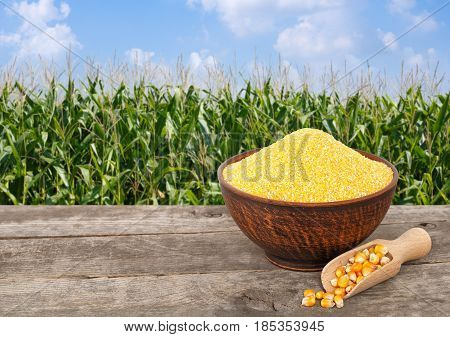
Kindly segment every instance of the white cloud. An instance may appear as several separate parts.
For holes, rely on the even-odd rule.
[[[390,0],[388,4],[389,9],[393,12],[396,13],[400,13],[406,11],[410,11],[415,5],[415,0]]]
[[[438,22],[432,18],[431,17],[427,19],[421,23],[420,22],[426,18],[430,13],[426,12],[421,13],[416,15],[412,15],[414,14],[409,15],[409,19],[411,22],[411,24],[421,24],[417,27],[420,29],[428,32],[435,31],[439,26]]]
[[[34,24],[40,26],[44,26],[48,23],[52,21],[62,20],[66,18],[70,12],[70,8],[68,4],[63,2],[61,3],[59,8],[55,6],[54,1],[52,0],[39,0],[36,2],[32,2],[22,1],[18,3],[13,3],[13,9],[18,12],[28,20]]]
[[[145,51],[139,48],[131,48],[125,52],[125,55],[129,62],[135,65],[141,66],[143,65],[151,62],[151,58],[155,55],[155,53],[151,51]]]
[[[385,46],[388,46],[393,53],[393,55],[402,59],[407,67],[422,67],[428,64],[432,64],[437,61],[436,57],[436,53],[434,48],[428,48],[424,53],[416,52],[414,48],[409,46],[400,49],[397,41],[395,41],[396,37],[392,32],[384,32],[378,28],[378,36]],[[408,1],[403,1],[402,7],[403,8],[409,8],[410,5]],[[402,1],[398,1],[397,7],[400,8],[400,4]]]
[[[413,49],[408,47],[407,49],[406,47],[404,52],[406,57],[405,58],[406,64],[413,67],[416,66],[422,66],[424,58],[421,53],[416,53]]]
[[[347,67],[347,69],[351,69],[362,64],[362,59],[352,54],[346,54],[345,56],[345,60]]]
[[[411,26],[417,24],[426,18],[430,13],[426,11],[423,11],[419,13],[415,10],[416,4],[416,0],[390,0],[388,4],[388,8],[392,14],[402,17],[404,20],[408,21]],[[430,17],[420,24],[417,28],[425,31],[433,31],[437,29],[439,25],[437,21]]]
[[[11,44],[15,44],[19,42],[20,40],[20,35],[16,33],[12,33],[14,34],[0,34],[0,47],[3,43],[4,45]]]
[[[70,13],[70,7],[67,3],[63,2],[62,2],[60,6],[60,10],[62,14],[64,17],[68,17],[68,16]]]
[[[350,55],[355,45],[355,20],[352,16],[353,11],[352,6],[348,6],[348,0],[217,0],[187,0],[188,5],[200,7],[207,11],[216,11],[220,19],[235,35],[242,37],[251,34],[273,32],[278,34],[274,46],[275,50],[280,53],[282,57],[298,60],[303,58],[320,57],[322,61],[329,61],[330,57]],[[298,18],[297,24],[285,24],[294,18]]]
[[[356,45],[357,31],[357,21],[353,15],[355,6],[350,4],[348,0],[187,0],[188,5],[202,8],[206,11],[215,11],[226,27],[236,35],[240,37],[252,34],[272,32],[278,34],[273,47],[283,58],[287,58],[293,61],[306,60],[315,63],[333,60],[339,62],[352,55]],[[297,23],[291,24],[293,18],[297,18]]]
[[[396,41],[396,37],[394,33],[390,32],[384,32],[380,29],[378,29],[378,35],[379,39],[383,42],[383,45],[388,47],[388,48],[392,50],[396,50],[398,47],[398,42]]]
[[[0,35],[0,43],[10,45],[15,47],[15,55],[20,58],[24,58],[36,56],[40,56],[44,58],[57,58],[63,55],[68,51],[63,47],[53,40],[54,39],[68,48],[75,49],[82,47],[76,36],[68,25],[62,21],[66,19],[70,13],[70,8],[67,3],[61,2],[59,8],[55,5],[53,0],[39,0],[35,2],[22,1],[12,5],[13,9],[26,18],[31,24],[25,21],[21,24],[16,32]],[[45,32],[45,34],[33,26],[34,24]],[[7,10],[8,15],[14,15],[11,11]]]
[[[204,10],[209,11],[215,10],[219,15],[220,18],[233,33],[239,36],[243,36],[255,33],[262,33],[273,29],[277,21],[282,20],[284,15],[298,15],[305,14],[305,11],[338,7],[345,1],[341,0],[268,0],[187,0],[189,6],[201,6]]]
[[[350,53],[354,46],[354,37],[350,30],[346,30],[349,28],[341,24],[346,21],[346,15],[343,10],[335,9],[333,10],[321,11],[314,14],[301,17],[298,23],[292,27],[287,28],[280,32],[274,47],[279,52],[284,56],[299,58],[310,58],[336,56],[342,56]]]
[[[427,51],[427,53],[430,58],[434,58],[436,56],[436,52],[434,48],[428,48]]]
[[[201,64],[202,62],[202,60],[199,53],[195,52],[193,52],[190,54],[189,63],[193,70],[197,69]]]
[[[191,68],[194,72],[204,70],[204,68],[209,68],[218,66],[216,58],[211,55],[209,55],[207,50],[202,50],[199,52],[192,52],[190,55],[189,60],[189,64]]]
[[[412,67],[417,67],[415,66],[421,67],[425,66],[427,64],[435,64],[437,61],[436,52],[434,48],[429,48],[423,53],[416,52],[412,47],[405,47],[403,50],[403,55],[406,65]]]

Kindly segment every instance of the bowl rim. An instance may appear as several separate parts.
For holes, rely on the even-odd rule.
[[[218,176],[220,187],[228,190],[244,198],[249,199],[263,203],[274,205],[283,206],[312,207],[334,207],[355,204],[368,201],[386,193],[387,192],[396,187],[398,180],[398,172],[394,165],[382,157],[357,149],[353,149],[369,159],[384,163],[386,165],[393,171],[393,177],[390,183],[380,190],[374,193],[362,197],[338,201],[326,202],[303,202],[285,201],[265,198],[245,192],[235,187],[223,179],[223,169],[230,164],[237,162],[260,150],[260,148],[256,148],[233,156],[229,158],[220,165],[218,169]]]

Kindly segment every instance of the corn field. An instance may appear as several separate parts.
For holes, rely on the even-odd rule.
[[[143,82],[132,85],[121,84],[112,90],[106,90],[102,80],[95,77],[78,86],[70,79],[63,84],[52,81],[47,90],[27,89],[18,82],[3,85],[0,98],[0,204],[187,204],[202,205],[223,203],[216,175],[217,167],[229,157],[247,150],[268,145],[294,130],[305,127],[321,129],[331,134],[346,145],[382,156],[394,164],[399,172],[399,181],[394,200],[394,204],[448,204],[450,188],[449,169],[450,158],[449,131],[449,94],[424,95],[419,88],[412,88],[394,100],[386,95],[378,95],[368,98],[357,92],[343,99],[336,93],[312,92],[307,89],[276,89],[269,80],[259,87],[248,83],[236,94],[226,86],[216,91],[190,86],[157,86]]]

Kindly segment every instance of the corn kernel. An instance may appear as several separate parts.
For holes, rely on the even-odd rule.
[[[369,267],[363,267],[362,272],[362,274],[364,277],[369,275],[369,274],[373,272],[373,269]]]
[[[371,253],[369,257],[369,262],[376,265],[380,262],[380,259],[377,254],[373,253]]]
[[[305,306],[310,307],[315,305],[316,299],[320,301],[321,306],[325,308],[331,308],[335,306],[338,308],[342,308],[344,304],[343,298],[348,294],[353,291],[356,285],[360,283],[366,277],[371,273],[381,268],[386,264],[390,262],[390,258],[384,255],[388,252],[388,249],[383,245],[378,244],[358,252],[352,257],[348,261],[345,265],[338,267],[335,271],[336,277],[331,280],[330,283],[334,288],[333,293],[325,292],[321,290],[315,293],[313,289],[308,289],[304,291],[304,297],[302,300],[302,305]]]
[[[355,256],[355,263],[362,263],[360,264],[364,263],[367,259],[366,255],[361,252],[358,252]]]
[[[386,164],[369,159],[338,141],[331,135],[319,130],[305,128],[296,131],[286,136],[282,139],[241,160],[226,166],[223,172],[223,178],[233,186],[247,193],[269,199],[276,200],[299,202],[330,202],[358,198],[381,190],[391,182],[393,177],[393,172]],[[280,171],[284,168],[282,179],[273,179],[273,177],[280,177]],[[297,160],[298,153],[302,154],[301,162]],[[256,179],[249,179],[249,177],[256,177]],[[306,177],[314,178],[306,180]]]
[[[383,266],[388,263],[390,262],[390,258],[385,256],[383,256],[380,261],[380,265]]]
[[[361,252],[364,254],[367,259],[368,259],[370,254],[368,249],[365,249]]]
[[[376,268],[376,266],[369,261],[367,261],[363,263],[363,269],[366,268],[370,268],[373,272]]]
[[[315,296],[315,291],[312,289],[306,289],[303,294],[305,296],[303,297]]]
[[[332,293],[326,292],[325,294],[324,292],[323,299],[333,300],[334,296],[334,294]]]
[[[338,287],[342,288],[346,288],[348,286],[349,280],[349,276],[345,274],[345,275],[342,276],[338,278],[338,282],[337,283]]]
[[[334,297],[334,295],[332,299],[325,298],[321,300],[321,306],[325,308],[331,308],[335,306]]]
[[[302,305],[307,307],[311,307],[315,305],[316,299],[314,296],[307,296],[302,299]]]
[[[321,291],[317,291],[315,295],[316,299],[320,300],[323,299],[324,293],[324,291],[320,290]]]
[[[338,278],[345,274],[346,270],[344,266],[340,266],[342,267],[338,267],[335,272],[337,278]]]
[[[336,288],[334,291],[334,295],[336,295],[345,296],[346,292],[345,294],[345,289],[343,288]]]
[[[333,287],[336,287],[338,282],[338,279],[337,278],[333,278],[330,282]]]
[[[344,305],[343,297],[339,295],[337,295],[334,297],[334,301],[335,303],[337,308],[342,308]]]
[[[388,252],[388,248],[385,246],[381,244],[377,244],[376,246],[375,244],[374,252],[377,253],[381,253],[382,255],[386,255]]]
[[[356,262],[352,265],[352,270],[355,272],[360,272],[362,269],[362,263]]]

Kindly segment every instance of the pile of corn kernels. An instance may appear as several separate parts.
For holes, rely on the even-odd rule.
[[[390,258],[386,255],[388,252],[388,248],[380,243],[376,245],[358,252],[348,260],[347,265],[338,267],[335,272],[336,277],[331,280],[331,285],[335,288],[333,292],[325,292],[321,290],[316,292],[312,289],[308,289],[304,291],[304,296],[302,300],[302,305],[308,307],[315,306],[316,300],[320,300],[320,305],[325,308],[331,308],[335,306],[341,309],[344,305],[343,298],[352,291],[356,284],[360,283],[368,275],[390,262]]]

